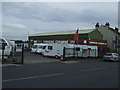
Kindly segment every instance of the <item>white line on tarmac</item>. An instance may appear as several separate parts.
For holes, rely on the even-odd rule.
[[[105,69],[108,67],[101,67],[99,68],[95,68],[83,70],[80,70],[81,72],[92,71]]]
[[[4,67],[13,66],[20,66],[22,65],[14,64],[0,64],[0,67]]]
[[[2,82],[14,81],[19,80],[31,79],[38,78],[47,77],[54,76],[63,75],[65,73],[55,73],[57,74],[52,74],[39,76],[34,76],[30,77],[20,78],[14,79],[2,80]]]

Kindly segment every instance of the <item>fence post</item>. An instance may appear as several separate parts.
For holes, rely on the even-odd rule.
[[[97,57],[96,52],[96,48],[95,51],[95,57]]]
[[[2,64],[4,64],[4,49],[2,49]]]
[[[83,57],[83,47],[82,49],[82,59]]]
[[[75,58],[75,46],[73,49],[73,58]]]
[[[24,62],[24,44],[22,44],[22,55],[21,64],[25,63]]]
[[[2,43],[2,64],[4,64],[4,53],[5,47],[5,43]]]
[[[65,60],[65,46],[63,49],[63,60]]]
[[[90,52],[91,48],[88,48],[89,52],[89,58],[90,56]]]

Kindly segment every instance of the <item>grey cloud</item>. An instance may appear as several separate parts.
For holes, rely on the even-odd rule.
[[[87,9],[83,11],[79,11],[77,12],[73,11],[69,11],[58,8],[50,7],[52,6],[47,5],[47,3],[3,3],[3,14],[6,15],[14,16],[22,19],[34,19],[46,22],[50,21],[48,22],[95,22],[97,19],[97,21],[104,20],[112,20],[110,21],[115,20],[110,18],[107,19],[107,18],[104,13],[103,16],[105,17],[101,18],[102,17],[98,14],[97,10],[95,11],[94,11]]]
[[[99,6],[99,4],[83,3],[57,3],[57,5],[55,6],[56,3],[45,3],[39,2],[41,3],[30,2],[32,3],[24,2],[26,3],[21,2],[13,3],[14,2],[7,3],[9,2],[4,2],[2,5],[2,9],[3,9],[2,13],[3,17],[3,30],[5,27],[6,32],[6,36],[11,34],[12,35],[24,35],[24,32],[25,32],[25,35],[28,31],[32,33],[30,34],[42,32],[59,31],[72,30],[78,28],[78,27],[82,29],[83,28],[89,28],[94,27],[93,23],[99,22],[102,23],[109,22],[113,25],[116,25],[117,17],[116,19],[117,14],[115,9],[117,8],[108,4],[108,8],[105,11],[105,5],[106,7],[107,3],[104,4],[104,6],[101,2]],[[17,29],[14,27],[12,27],[5,25],[6,23],[15,24],[22,24],[23,25],[29,27],[25,29],[22,28]],[[21,31],[21,33],[18,32]],[[20,27],[19,25],[17,26]],[[16,25],[12,25],[14,26]],[[8,30],[8,34],[7,32]],[[75,8],[72,8],[73,7]],[[109,11],[106,11],[107,10]]]
[[[21,3],[17,4],[19,3],[3,3],[3,15],[9,16],[13,16],[23,19],[35,19],[47,22],[47,21],[60,22],[76,22],[85,21],[84,18],[86,19],[87,18],[86,15],[88,13],[84,13],[83,15],[80,14],[82,13],[78,12],[69,11],[57,8],[50,7],[46,4],[45,3],[41,3],[37,4],[38,3],[33,3],[29,5],[26,6],[27,3],[19,4]]]
[[[36,5],[38,3],[21,3],[23,2],[15,3],[10,3],[6,2],[8,3],[4,2],[3,5],[3,15],[8,16],[17,17],[22,19],[26,19],[33,18],[33,19],[37,18],[38,20],[38,18],[42,19],[40,14],[39,13],[43,12],[41,10],[45,9],[44,8],[45,7],[41,7],[43,6],[41,2],[40,5],[41,6]],[[40,11],[39,12],[39,8],[42,8]]]

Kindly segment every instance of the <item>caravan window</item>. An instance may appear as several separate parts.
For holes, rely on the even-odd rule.
[[[44,46],[40,46],[37,48],[42,48]]]
[[[42,49],[45,49],[46,47],[47,46],[43,46]]]
[[[52,50],[53,47],[52,46],[48,46],[48,50]]]
[[[80,51],[80,48],[78,47],[76,47],[76,51]]]
[[[37,45],[33,45],[32,49],[33,48],[37,48]]]

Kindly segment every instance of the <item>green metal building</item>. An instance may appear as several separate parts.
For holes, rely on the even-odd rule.
[[[53,40],[57,39],[62,40],[71,40],[73,36],[76,32],[76,30],[72,30],[74,31],[68,31],[56,32],[42,33],[34,34],[30,36],[29,37],[30,42],[31,41],[38,40]],[[103,35],[96,29],[88,29],[86,30],[80,30],[79,33],[78,37],[79,35],[79,39],[92,39],[103,40]]]

